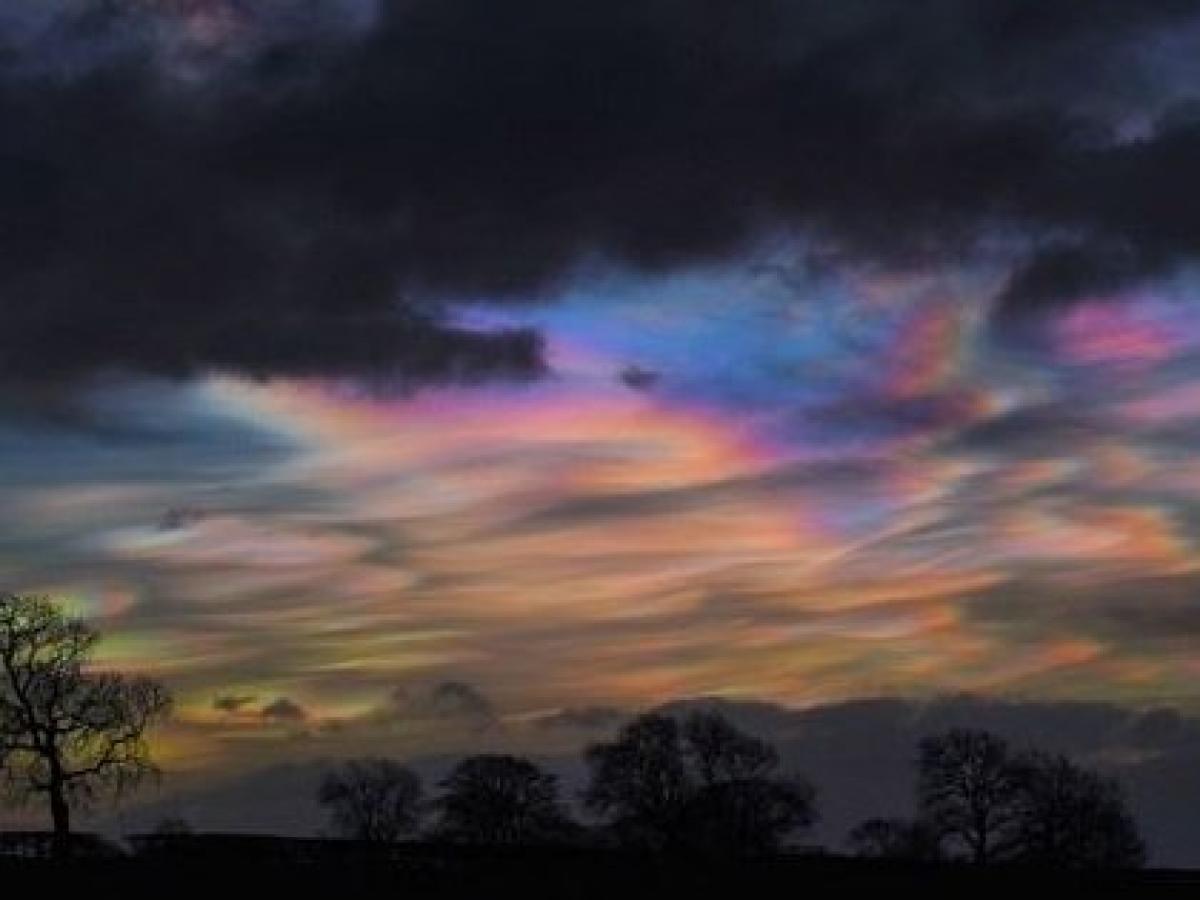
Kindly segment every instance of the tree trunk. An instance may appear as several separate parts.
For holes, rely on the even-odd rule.
[[[60,773],[53,771],[59,767],[53,765],[48,791],[53,830],[52,854],[57,859],[64,859],[70,856],[71,851],[70,830],[70,809],[66,797],[65,782]]]
[[[976,838],[976,844],[974,850],[974,862],[978,865],[987,865],[989,861],[989,825],[986,811],[976,810],[974,827]]]

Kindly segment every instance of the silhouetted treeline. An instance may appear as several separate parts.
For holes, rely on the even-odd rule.
[[[1005,740],[984,730],[955,729],[922,740],[918,750],[917,816],[914,820],[871,819],[854,828],[847,841],[860,856],[915,860],[964,859],[980,865],[1002,862],[1070,869],[1112,869],[1141,867],[1145,862],[1146,849],[1118,784],[1061,756],[1034,749],[1013,754]]]
[[[418,775],[400,764],[381,759],[350,760],[328,771],[320,786],[317,799],[329,810],[332,831],[350,839],[387,842],[420,834],[437,840],[482,845],[603,844],[652,850],[695,849],[737,854],[770,853],[815,821],[814,790],[803,778],[778,775],[778,754],[770,744],[743,732],[715,713],[695,713],[681,722],[663,715],[645,715],[628,724],[613,741],[594,744],[584,752],[591,778],[581,801],[594,820],[588,828],[573,819],[562,799],[557,778],[527,759],[509,755],[483,754],[463,758],[438,785],[438,796],[426,801]]]
[[[574,819],[555,776],[528,759],[506,754],[479,754],[462,759],[438,784],[432,798],[416,773],[397,761],[381,758],[350,759],[329,770],[318,787],[318,802],[328,810],[331,831],[376,859],[391,860],[400,842],[420,837],[426,849],[403,854],[406,859],[438,860],[449,846],[461,854],[532,848],[557,851],[622,850],[646,857],[769,858],[791,848],[817,818],[815,790],[805,777],[781,771],[778,752],[770,743],[740,730],[718,713],[700,711],[681,718],[651,713],[632,720],[613,739],[590,745],[583,753],[590,778],[579,799],[585,822]],[[0,759],[12,798],[44,797],[55,829],[50,835],[23,831],[0,836],[0,856],[102,859],[121,855],[120,849],[94,836],[70,834],[70,812],[102,793],[117,793],[155,771],[144,736],[170,709],[170,695],[155,681],[90,670],[88,663],[99,634],[45,597],[0,595]],[[1013,752],[1003,739],[984,730],[956,729],[921,740],[917,754],[916,815],[911,819],[879,818],[860,823],[847,838],[856,856],[919,865],[955,861],[1081,871],[1131,869],[1144,865],[1145,847],[1118,783],[1063,757],[1032,748]],[[179,853],[250,846],[235,836],[195,835],[183,820],[169,820],[154,833],[132,839],[138,852],[179,857]],[[328,853],[328,841],[305,844],[263,836],[255,847],[304,848],[310,863]]]
[[[817,818],[814,788],[803,776],[781,773],[778,753],[770,743],[740,730],[716,712],[697,712],[681,719],[651,713],[630,721],[612,740],[592,744],[583,751],[590,778],[579,799],[586,824],[572,819],[555,777],[526,758],[489,754],[465,757],[438,783],[438,795],[427,801],[416,774],[395,762],[375,759],[349,761],[328,772],[318,795],[337,834],[362,841],[386,842],[414,836],[477,846],[538,846],[615,847],[651,853],[687,852],[742,857],[771,855],[792,847]],[[1032,749],[1014,753],[998,735],[958,728],[923,740],[917,749],[916,815],[911,819],[871,818],[852,830],[846,841],[856,856],[921,863],[965,861],[980,865],[1002,863],[1077,870],[1135,868],[1144,864],[1145,848],[1118,784],[1063,757]]]

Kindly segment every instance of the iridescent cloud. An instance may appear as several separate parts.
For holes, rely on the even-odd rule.
[[[728,271],[660,281],[613,280],[610,303],[591,292],[521,314],[546,330],[555,374],[535,384],[398,394],[349,382],[215,379],[187,388],[110,385],[93,399],[128,447],[166,455],[132,465],[110,435],[54,427],[9,438],[54,451],[30,455],[2,486],[7,505],[21,516],[5,525],[2,562],[9,585],[53,592],[108,631],[99,664],[156,672],[177,690],[181,714],[165,742],[177,770],[369,745],[418,749],[495,740],[558,708],[640,706],[688,695],[717,694],[801,704],[868,694],[1037,690],[1054,696],[1194,703],[1183,687],[1200,663],[1179,629],[1159,629],[1154,613],[1200,628],[1200,608],[1186,599],[1200,572],[1190,528],[1200,508],[1200,470],[1182,450],[1200,411],[1195,332],[1183,322],[1180,301],[1147,294],[1073,307],[1044,324],[1048,339],[1036,353],[1014,352],[989,337],[973,279],[856,277],[783,290],[772,277]],[[447,683],[478,692],[494,724],[483,731],[420,704]],[[629,387],[619,373],[634,363],[662,375],[651,387]],[[837,313],[820,304],[833,291]]]

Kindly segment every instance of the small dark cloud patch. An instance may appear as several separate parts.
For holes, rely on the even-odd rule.
[[[283,723],[296,724],[304,722],[308,719],[308,711],[301,705],[288,697],[279,697],[261,709],[261,715],[265,720],[277,723]]]
[[[253,695],[237,695],[230,694],[218,696],[214,699],[212,705],[215,710],[226,713],[232,714],[240,712],[253,704],[257,701],[257,697]]]
[[[430,709],[437,716],[457,717],[462,716],[492,718],[495,714],[491,702],[482,692],[465,682],[447,681],[436,685],[429,695]]]
[[[984,419],[957,432],[942,445],[947,452],[988,453],[1019,459],[1053,458],[1078,447],[1086,447],[1111,433],[1111,425],[1107,425],[1095,414],[1082,405],[1061,401],[1050,403],[1041,403],[1025,406]]]
[[[430,724],[440,724],[477,730],[487,730],[499,724],[498,716],[490,699],[478,688],[464,681],[448,680],[429,685],[403,686],[394,689],[384,706],[367,717],[374,724],[409,721]]]
[[[1105,242],[1053,243],[1037,251],[1015,271],[997,300],[995,313],[1003,326],[1017,327],[1034,322],[1046,314],[1082,298],[1103,299],[1162,270],[1167,265],[1163,259],[1129,243]]]
[[[860,434],[865,432],[888,436],[935,431],[969,421],[974,414],[974,399],[969,393],[961,391],[939,391],[912,398],[899,398],[864,394],[845,397],[829,405],[809,411],[805,418],[812,425],[835,433]]]
[[[181,506],[168,508],[159,520],[158,527],[160,531],[174,531],[183,530],[204,520],[206,513],[202,510]]]
[[[631,389],[641,391],[648,391],[656,387],[661,379],[661,373],[638,366],[630,365],[621,370],[618,376],[619,381]]]

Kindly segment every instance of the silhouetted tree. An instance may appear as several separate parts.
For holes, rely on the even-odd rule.
[[[423,788],[419,777],[407,767],[388,759],[371,757],[346,761],[326,773],[318,789],[318,802],[329,809],[333,828],[344,837],[371,842],[392,842],[414,832],[421,823]]]
[[[638,718],[624,727],[615,741],[594,744],[585,750],[585,759],[591,770],[591,779],[583,798],[587,808],[610,822],[624,842],[661,848],[672,842],[691,791],[684,758],[679,725],[672,717],[649,713]]]
[[[585,755],[593,774],[585,800],[589,808],[607,818],[623,841],[659,848],[673,846],[725,853],[761,853],[776,850],[788,836],[811,825],[815,818],[815,791],[804,779],[777,777],[778,753],[767,743],[741,731],[715,712],[697,712],[687,717],[681,726],[672,718],[655,714],[643,716],[628,725],[614,742],[594,745]]]
[[[769,743],[739,730],[718,713],[702,711],[690,714],[682,724],[686,753],[700,782],[705,785],[762,777],[772,772],[778,764],[778,754]]]
[[[854,855],[865,858],[917,861],[934,861],[940,858],[939,837],[928,823],[897,818],[874,818],[866,820],[851,830],[847,838],[847,843]]]
[[[564,840],[572,826],[559,802],[557,779],[527,759],[509,755],[483,754],[464,758],[441,783],[444,793],[439,802],[442,816],[440,832],[450,839],[479,844],[508,845],[550,842]]]
[[[941,839],[961,848],[971,860],[982,865],[1008,852],[1011,843],[1014,817],[1014,793],[1007,745],[1001,738],[984,730],[954,729],[942,734],[926,738],[920,742],[918,765],[918,801],[921,817],[933,827]]]
[[[812,825],[815,819],[815,792],[811,785],[799,778],[789,779],[758,776],[721,781],[700,787],[685,807],[683,839],[691,848],[714,853],[742,855],[771,853],[779,849],[787,837]]]
[[[69,852],[70,809],[90,802],[102,791],[120,792],[155,771],[145,739],[148,729],[168,714],[171,700],[163,687],[150,679],[86,670],[100,635],[81,619],[69,617],[47,597],[8,595],[0,599],[0,747],[11,784],[19,798],[40,793],[47,798],[55,836],[55,853]]]
[[[1011,779],[1015,796],[1015,855],[1025,861],[1048,866],[1070,868],[1134,868],[1144,864],[1145,848],[1132,815],[1127,810],[1123,795],[1116,782],[1079,766],[1064,756],[1031,751],[1015,759],[1011,765]]]
[[[777,778],[778,752],[769,743],[739,730],[718,712],[700,711],[691,714],[683,721],[683,745],[694,789],[685,807],[683,837],[691,847],[712,852],[743,854],[774,852],[788,836],[811,825],[815,818],[815,789],[801,778]]]

